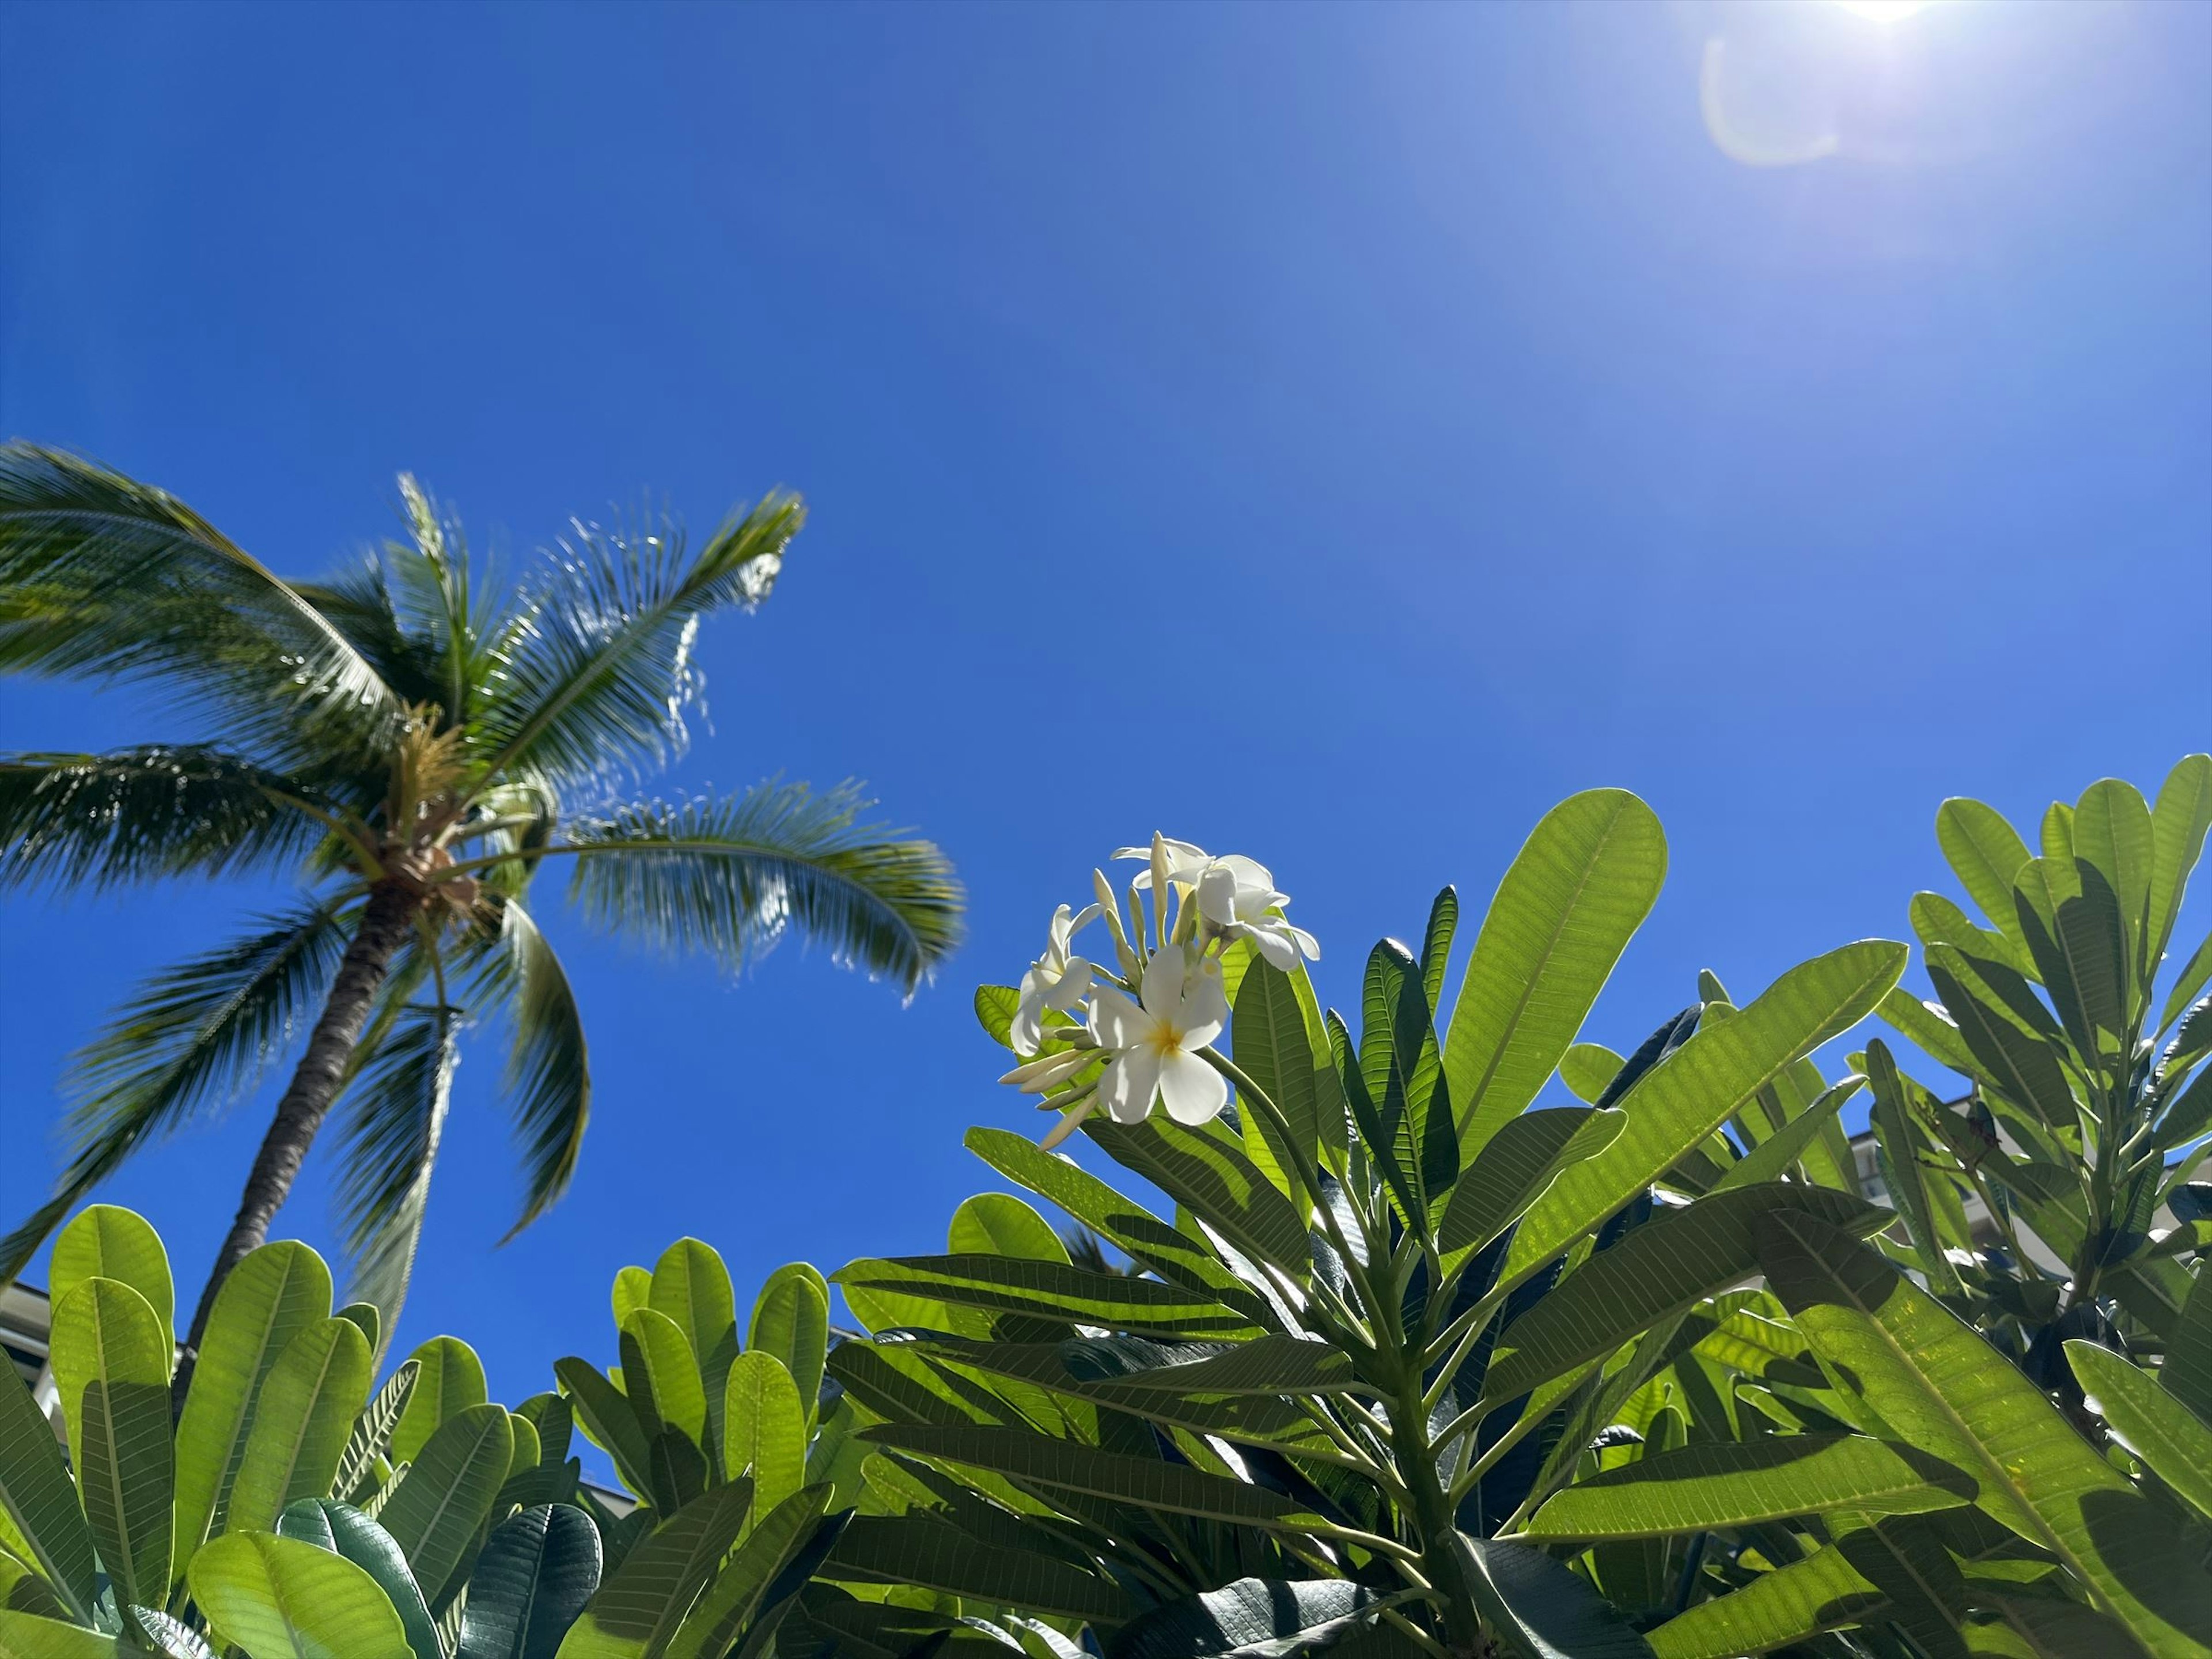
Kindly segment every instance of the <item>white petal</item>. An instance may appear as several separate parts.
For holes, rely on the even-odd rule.
[[[1292,927],[1290,932],[1303,954],[1310,960],[1318,961],[1321,957],[1321,951],[1317,941],[1313,935],[1303,929]]]
[[[1064,903],[1057,907],[1048,927],[1048,959],[1065,958],[1072,929],[1070,921],[1071,910],[1069,906]]]
[[[1183,996],[1187,969],[1185,956],[1181,947],[1171,947],[1156,953],[1147,963],[1140,989],[1141,998],[1146,1012],[1158,1018],[1171,1018],[1179,1008]]]
[[[1072,957],[1058,981],[1042,998],[1045,1006],[1063,1012],[1072,1009],[1091,989],[1092,969],[1086,959]]]
[[[1093,902],[1076,914],[1070,923],[1068,931],[1071,937],[1100,917],[1103,913],[1102,905]]]
[[[1141,1121],[1147,1114],[1159,1086],[1161,1067],[1158,1055],[1150,1048],[1125,1051],[1110,1062],[1100,1080],[1099,1097],[1117,1122],[1132,1123]]]
[[[1159,1072],[1158,1083],[1160,1095],[1168,1115],[1179,1123],[1193,1126],[1208,1121],[1218,1115],[1227,1102],[1228,1091],[1225,1080],[1206,1063],[1192,1054],[1179,1054],[1168,1057]]]
[[[1271,890],[1273,887],[1272,873],[1267,867],[1243,855],[1230,854],[1215,860],[1218,865],[1230,872],[1240,889],[1250,890]]]
[[[1196,886],[1198,902],[1202,915],[1218,926],[1224,926],[1237,919],[1238,885],[1234,873],[1221,860],[1210,863],[1198,877]]]
[[[1299,959],[1297,946],[1289,935],[1287,924],[1263,924],[1244,927],[1242,931],[1252,941],[1263,961],[1274,969],[1287,973],[1297,966]]]
[[[1138,1044],[1157,1023],[1115,987],[1102,983],[1095,986],[1092,1001],[1091,1028],[1101,1044],[1109,1048],[1126,1049]]]

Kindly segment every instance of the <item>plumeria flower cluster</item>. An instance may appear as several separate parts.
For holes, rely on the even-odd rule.
[[[1216,858],[1193,844],[1155,835],[1150,848],[1121,848],[1113,857],[1146,863],[1127,888],[1128,921],[1105,873],[1093,871],[1097,902],[1078,913],[1061,904],[1050,923],[1046,949],[1024,976],[1008,1037],[1018,1054],[1031,1057],[1001,1078],[1064,1115],[1042,1144],[1048,1150],[1067,1138],[1100,1103],[1120,1123],[1139,1122],[1157,1103],[1177,1122],[1194,1126],[1215,1117],[1228,1103],[1228,1082],[1201,1052],[1221,1034],[1231,1012],[1222,979],[1222,957],[1232,945],[1247,940],[1261,960],[1285,972],[1321,954],[1315,939],[1281,915],[1289,901],[1266,867],[1240,854]],[[1118,973],[1074,952],[1074,935],[1103,917],[1110,933]],[[1040,1054],[1048,1041],[1069,1045]],[[1152,896],[1149,931],[1144,898]]]

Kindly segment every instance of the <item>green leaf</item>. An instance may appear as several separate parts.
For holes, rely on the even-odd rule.
[[[440,1427],[471,1407],[486,1404],[489,1396],[483,1364],[471,1347],[457,1337],[439,1335],[421,1345],[410,1357],[419,1367],[417,1379],[410,1399],[392,1436],[390,1455],[395,1463],[412,1462]]]
[[[353,1425],[330,1488],[331,1494],[350,1503],[355,1493],[374,1478],[378,1463],[387,1456],[391,1434],[410,1396],[420,1367],[411,1359],[402,1363],[362,1408]]]
[[[1917,1448],[1853,1434],[1768,1436],[1745,1442],[1709,1441],[1662,1452],[1589,1477],[1546,1501],[1528,1527],[1529,1536],[1549,1540],[1655,1537],[1690,1531],[1742,1527],[1838,1509],[1879,1515],[1911,1515],[1972,1502],[1978,1492],[1975,1480]]]
[[[0,1611],[0,1659],[121,1659],[116,1638],[22,1611]]]
[[[2089,1585],[2154,1655],[2180,1659],[2197,1647],[2188,1631],[2212,1620],[2212,1588],[2184,1560],[2187,1545],[2160,1508],[2142,1497],[2081,1438],[2036,1386],[1945,1308],[1848,1235],[1808,1216],[1781,1211],[1759,1222],[1760,1251],[1770,1285],[1831,1373],[1844,1378],[1893,1433],[1965,1471],[1980,1484],[1979,1505],[2007,1525],[2052,1552]]]
[[[1060,1264],[977,1255],[858,1260],[835,1275],[839,1285],[903,1291],[961,1305],[1022,1313],[1147,1334],[1169,1336],[1246,1334],[1250,1322],[1221,1304],[1158,1281],[1083,1269]]]
[[[740,1349],[732,1285],[723,1260],[709,1245],[687,1237],[667,1247],[653,1269],[648,1291],[648,1306],[675,1322],[696,1362],[714,1437],[718,1443],[721,1430],[718,1407],[728,1367]]]
[[[679,1627],[739,1533],[752,1497],[750,1484],[742,1481],[714,1490],[684,1505],[633,1548],[571,1629],[558,1650],[559,1659],[658,1659],[667,1651]]]
[[[927,1459],[988,1470],[1025,1485],[1080,1492],[1164,1511],[1298,1531],[1319,1525],[1319,1519],[1278,1493],[1182,1465],[1104,1452],[1074,1443],[1052,1440],[1024,1429],[885,1424],[861,1430],[862,1439]]]
[[[2145,906],[2148,925],[2144,942],[2142,976],[2148,984],[2170,941],[2182,904],[2186,885],[2212,823],[2212,757],[2199,752],[2185,757],[2171,772],[2160,789],[2152,814],[2153,842],[2151,872]],[[2170,1012],[2160,1023],[2161,1029],[2171,1018]]]
[[[1261,962],[1251,968],[1238,988],[1231,1030],[1235,1062],[1274,1103],[1301,1145],[1311,1146],[1320,1139],[1316,1072],[1328,1063],[1316,1045],[1320,1014],[1304,969],[1288,974]]]
[[[734,1480],[750,1473],[762,1513],[773,1509],[804,1485],[806,1449],[805,1414],[795,1383],[780,1358],[758,1347],[739,1355],[727,1374],[724,1413],[726,1431],[723,1450],[725,1478]]]
[[[1916,998],[1900,987],[1886,993],[1877,1008],[1881,1018],[1940,1064],[1966,1077],[1976,1077],[1981,1070],[1946,1008]]]
[[[2166,1357],[2159,1374],[2162,1387],[2201,1419],[2212,1422],[2212,1269],[2201,1267],[2193,1277],[2189,1292],[2167,1342]]]
[[[1273,1182],[1229,1138],[1155,1115],[1129,1125],[1093,1118],[1085,1131],[1118,1163],[1147,1180],[1218,1230],[1239,1252],[1302,1277],[1310,1266],[1307,1235],[1296,1211]]]
[[[1624,1112],[1584,1107],[1528,1111],[1500,1125],[1456,1182],[1438,1225],[1437,1245],[1449,1255],[1486,1244],[1520,1218],[1543,1194],[1560,1170],[1608,1147],[1627,1122]]]
[[[494,1530],[470,1576],[469,1591],[455,1659],[553,1659],[563,1638],[599,1586],[602,1553],[597,1528],[581,1510],[562,1504],[526,1508]]]
[[[1945,1250],[1949,1241],[1938,1228],[1929,1182],[1923,1177],[1920,1137],[1912,1115],[1914,1107],[1942,1109],[1900,1075],[1887,1046],[1878,1038],[1870,1040],[1866,1050],[1867,1077],[1875,1098],[1870,1121],[1879,1137],[1878,1146],[1885,1181],[1904,1219],[1908,1236],[1927,1282],[1938,1295],[1962,1295],[1963,1288]]]
[[[2146,957],[2152,925],[2149,910],[2154,857],[2154,832],[2149,807],[2136,787],[2120,780],[2105,779],[2091,785],[2077,804],[2075,824],[2075,856],[2101,872],[2116,899],[2123,933],[2129,1002],[2138,1007],[2147,1006],[2153,957]]]
[[[187,1576],[192,1596],[220,1638],[245,1650],[250,1659],[414,1659],[398,1613],[369,1574],[341,1556],[270,1533],[232,1533],[205,1546],[194,1556]]]
[[[501,1407],[488,1403],[470,1406],[440,1425],[423,1446],[377,1518],[405,1554],[408,1565],[434,1612],[442,1605],[453,1577],[474,1547],[510,1466],[513,1442],[508,1413]]]
[[[1929,975],[1973,1061],[1972,1074],[1987,1080],[2003,1096],[2057,1127],[2073,1122],[2074,1103],[2056,1047],[2028,1027],[2021,1014],[2036,1005],[2026,981],[1999,964],[1972,957],[1951,945],[1937,945],[1926,952]]]
[[[697,1361],[680,1328],[671,1318],[648,1307],[634,1311],[622,1329],[624,1388],[643,1418],[649,1401],[651,1412],[661,1425],[676,1429],[702,1450],[707,1445],[707,1404]],[[645,1423],[648,1435],[654,1425]]]
[[[261,1392],[233,1492],[227,1530],[271,1530],[280,1512],[296,1499],[328,1496],[357,1416],[363,1407],[371,1376],[371,1352],[365,1334],[352,1322],[334,1317],[310,1326],[294,1337],[268,1376]]]
[[[836,1536],[836,1528],[819,1525],[830,1488],[825,1484],[805,1487],[765,1514],[755,1516],[740,1546],[706,1589],[667,1648],[667,1659],[720,1659],[730,1653],[789,1567],[817,1548],[825,1550]]]
[[[819,1394],[827,1346],[829,1294],[826,1282],[811,1265],[793,1262],[775,1271],[764,1283],[752,1312],[747,1341],[751,1348],[765,1352],[781,1362],[797,1387],[801,1404],[811,1419]]]
[[[1115,1622],[1127,1616],[1129,1600],[1114,1583],[1065,1560],[982,1541],[923,1510],[904,1516],[856,1516],[846,1528],[825,1568],[827,1575],[843,1582],[913,1585],[1048,1616]]]
[[[1041,1151],[1033,1141],[1007,1131],[977,1127],[969,1131],[963,1142],[983,1161],[1012,1181],[1042,1196],[1175,1284],[1217,1297],[1234,1307],[1255,1310],[1260,1300],[1203,1246],[1065,1158]]]
[[[1221,1346],[1218,1351],[1194,1358],[1177,1358],[1155,1366],[1118,1372],[1110,1379],[1115,1393],[1160,1390],[1193,1395],[1312,1394],[1340,1392],[1358,1385],[1347,1356],[1328,1343],[1284,1335],[1271,1335]]]
[[[1463,1146],[1474,1151],[1527,1107],[1564,1056],[1624,948],[1653,905],[1666,874],[1667,852],[1663,831],[1648,805],[1626,790],[1600,789],[1575,795],[1545,815],[1516,857],[1484,918],[1443,1041],[1443,1067]]]
[[[133,1605],[125,1610],[123,1622],[136,1644],[143,1644],[165,1659],[219,1659],[215,1650],[188,1626],[162,1612]]]
[[[171,1352],[157,1316],[141,1294],[119,1281],[94,1277],[79,1282],[53,1309],[51,1364],[60,1394],[87,1522],[119,1601],[159,1604],[167,1597],[171,1562],[174,1479],[168,1384]]]
[[[1462,1533],[1455,1534],[1464,1580],[1492,1634],[1521,1659],[1653,1659],[1650,1644],[1570,1567],[1526,1545],[1474,1539]]]
[[[1375,1621],[1382,1607],[1404,1595],[1384,1596],[1364,1586],[1340,1579],[1291,1581],[1244,1577],[1222,1587],[1155,1607],[1124,1626],[1107,1643],[1107,1659],[1275,1659],[1331,1644]]]
[[[1990,923],[2021,945],[2026,941],[2019,930],[2013,896],[2014,880],[2032,854],[2002,815],[1979,801],[1956,797],[1943,803],[1936,817],[1938,842],[1960,881]]]
[[[1865,941],[1839,948],[1790,970],[1747,1007],[1717,1024],[1710,1024],[1649,1070],[1621,1099],[1629,1122],[1606,1150],[1564,1170],[1523,1220],[1508,1255],[1506,1279],[1525,1276],[1591,1228],[1698,1145],[1802,1056],[1857,1022],[1894,983],[1906,960],[1905,946],[1885,941]]]
[[[95,1276],[126,1284],[146,1300],[159,1321],[169,1352],[173,1351],[173,1287],[166,1251],[152,1225],[133,1211],[102,1203],[88,1206],[65,1225],[56,1238],[50,1265],[48,1294],[58,1305],[77,1284]]]
[[[1729,1168],[1711,1191],[1715,1194],[1783,1178],[1835,1120],[1841,1107],[1865,1085],[1865,1078],[1854,1073],[1823,1091],[1811,1103]]]
[[[2160,1388],[2154,1378],[2110,1349],[2087,1340],[2073,1340],[2064,1345],[2075,1376],[2117,1435],[2160,1480],[2206,1516],[2212,1517],[2212,1428],[2172,1394]]]
[[[244,1454],[255,1401],[282,1352],[300,1331],[331,1316],[331,1278],[322,1259],[304,1244],[284,1240],[259,1247],[243,1259],[223,1280],[214,1304],[176,1431],[174,1557],[170,1571],[172,1582],[182,1577],[194,1551],[224,1526],[233,1480]]]
[[[642,1493],[650,1491],[651,1448],[649,1437],[629,1399],[604,1376],[580,1358],[569,1356],[555,1362],[556,1376],[570,1400],[575,1415],[594,1442],[609,1454],[621,1479],[634,1492]]]
[[[612,1285],[611,1297],[614,1322],[618,1328],[636,1309],[650,1305],[652,1274],[648,1269],[630,1265],[618,1270]]]
[[[1601,1044],[1578,1042],[1571,1045],[1560,1060],[1558,1069],[1560,1080],[1579,1100],[1594,1104],[1620,1071],[1625,1057]]]
[[[99,1594],[94,1545],[52,1426],[33,1400],[12,1362],[0,1368],[0,1537],[21,1550],[76,1617],[88,1620]]]
[[[1594,1255],[1502,1332],[1482,1388],[1485,1400],[1507,1401],[1586,1361],[1604,1358],[1643,1329],[1756,1273],[1759,1267],[1759,1224],[1762,1218],[1781,1212],[1809,1215],[1863,1235],[1880,1231],[1892,1214],[1831,1188],[1775,1182],[1716,1192],[1634,1229],[1612,1248]]]
[[[349,1504],[325,1499],[303,1499],[289,1506],[280,1519],[277,1532],[333,1551],[368,1573],[392,1604],[416,1659],[443,1659],[444,1650],[421,1589],[409,1570],[402,1549],[380,1523]]]
[[[1816,1549],[1803,1559],[1759,1574],[1742,1588],[1692,1607],[1650,1632],[1650,1644],[1657,1659],[1736,1659],[1803,1640],[1824,1631],[1854,1623],[1887,1601],[1883,1593],[1853,1565],[1842,1550],[1832,1547]]]

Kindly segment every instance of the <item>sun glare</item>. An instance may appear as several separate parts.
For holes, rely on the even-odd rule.
[[[1878,21],[1887,22],[1899,21],[1925,9],[1932,0],[1836,0],[1837,3],[1856,15]]]

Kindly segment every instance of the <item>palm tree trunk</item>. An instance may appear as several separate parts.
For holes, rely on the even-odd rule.
[[[288,1194],[319,1128],[342,1088],[358,1040],[394,957],[409,936],[422,901],[419,889],[387,880],[374,886],[296,1070],[280,1100],[248,1176],[240,1205],[200,1297],[174,1380],[173,1398],[181,1405],[218,1291],[228,1273],[246,1255],[265,1242],[270,1224]]]

